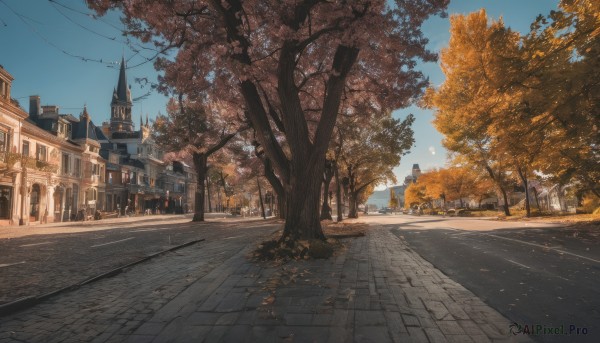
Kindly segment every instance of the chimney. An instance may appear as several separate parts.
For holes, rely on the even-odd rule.
[[[31,97],[30,95],[29,109],[29,113],[30,117],[35,118],[36,118],[41,114],[40,101],[40,96],[36,95],[32,95]]]

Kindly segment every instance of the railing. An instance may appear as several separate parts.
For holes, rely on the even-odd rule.
[[[25,167],[31,169],[35,169],[44,172],[57,173],[59,169],[59,165],[51,163],[47,161],[38,160],[32,157],[24,156],[20,153],[6,152],[0,152],[0,162],[6,163],[6,164],[9,169],[14,167],[16,163],[21,162],[21,167]]]
[[[59,166],[46,161],[36,160],[35,161],[35,167],[39,170],[44,172],[57,173]]]

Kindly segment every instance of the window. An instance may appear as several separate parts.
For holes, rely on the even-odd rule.
[[[60,137],[69,137],[70,135],[70,125],[69,125],[65,123],[58,123],[58,132]]]
[[[23,155],[25,156],[29,156],[29,141],[23,141],[22,152]]]
[[[4,152],[8,150],[8,132],[1,130],[0,131],[0,152]]]
[[[81,161],[79,158],[75,158],[74,161],[74,176],[78,176],[77,177],[81,176]]]
[[[135,184],[139,183],[137,181],[137,174],[136,172],[132,172],[131,175],[131,181],[130,179],[131,184]]]
[[[39,144],[37,144],[36,155],[36,159],[42,161],[47,161],[47,150],[46,146]]]
[[[94,201],[97,200],[97,193],[96,189],[92,188],[90,188],[86,193],[86,202],[90,201]]]
[[[113,172],[109,172],[108,175],[108,184],[113,184]]]
[[[66,154],[63,154],[62,157],[62,173],[65,175],[67,175],[71,173],[71,166],[70,159],[70,155]]]

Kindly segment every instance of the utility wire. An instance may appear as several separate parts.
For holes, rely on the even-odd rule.
[[[23,15],[18,12],[14,10],[3,1],[5,0],[0,0],[0,3],[6,7],[22,21],[30,30],[47,44],[68,56],[79,59],[85,62],[94,62],[107,65],[106,66],[114,69],[117,62],[107,62],[102,59],[97,59],[89,58],[71,53],[58,46],[47,39],[47,38],[40,34],[38,30],[29,23],[26,19],[36,22],[36,21]]]
[[[91,13],[85,12],[63,4],[57,1],[53,0],[48,0],[48,1],[64,8],[71,11],[100,21],[104,23],[121,32],[122,32],[122,29],[113,24],[108,21],[101,18]]]
[[[102,19],[102,17],[95,15],[91,13],[85,12],[63,4],[61,2],[54,0],[47,0],[50,2],[54,5],[54,4],[64,8],[78,14],[80,14],[92,19],[100,21],[110,26],[115,29],[121,33],[124,33],[124,30],[118,27],[106,20]],[[158,51],[155,48],[144,46],[140,44],[131,42],[131,41],[127,36],[126,41],[122,43],[129,46],[131,50],[135,52],[139,52],[138,48],[144,50]],[[109,39],[113,40],[116,38],[110,37],[105,37],[101,34],[99,35]],[[84,29],[90,31],[89,29],[84,27]],[[70,18],[66,18],[72,21],[74,21]],[[66,16],[62,11],[63,16]],[[54,6],[57,10],[59,9],[55,6]],[[147,59],[149,58],[142,56]],[[76,23],[79,27],[80,25]]]
[[[61,10],[56,6],[54,1],[50,0],[49,0],[52,5],[53,8],[65,18],[72,23],[81,28],[98,36],[108,39],[112,41],[119,42],[122,44],[126,44],[126,42],[117,40],[117,37],[112,37],[102,34],[87,27],[78,23],[68,16]]]

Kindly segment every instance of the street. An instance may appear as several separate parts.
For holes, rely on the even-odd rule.
[[[292,261],[281,266],[248,260],[249,252],[281,226],[275,219],[213,218],[203,223],[192,223],[185,216],[143,217],[103,222],[28,228],[28,233],[0,230],[3,253],[0,262],[2,296],[5,302],[52,291],[173,246],[201,238],[206,240],[125,269],[121,274],[49,298],[29,308],[0,318],[0,341],[55,342],[70,341],[244,341],[284,340],[291,337],[303,341],[412,341],[423,342],[449,341],[472,342],[504,340],[513,341],[597,341],[599,297],[597,289],[599,263],[597,231],[581,232],[551,224],[505,222],[468,218],[450,218],[402,215],[369,215],[347,222],[365,222],[371,224],[365,237],[343,239],[343,248],[330,260]],[[538,325],[544,333],[536,335],[510,334],[517,331],[535,330]]]
[[[551,224],[494,222],[467,218],[445,218],[420,216],[396,215],[363,217],[367,222],[385,224],[399,237],[405,240],[411,248],[455,281],[461,284],[515,323],[523,325],[540,325],[554,328],[563,325],[566,332],[574,325],[574,330],[585,328],[593,333],[600,329],[600,292],[597,285],[600,280],[600,256],[598,232],[581,232]],[[559,340],[563,337],[543,336],[542,341]]]
[[[163,216],[139,217],[134,220],[122,220],[107,224],[103,222],[68,223],[64,226],[54,226],[50,228],[52,233],[43,233],[47,230],[31,227],[21,228],[21,233],[11,235],[4,232],[0,232],[0,296],[0,304],[7,303],[23,297],[41,295],[76,283],[140,259],[151,254],[198,239],[215,240],[242,238],[250,233],[246,231],[231,230],[238,221],[230,219],[226,222],[216,219],[201,223],[192,223],[189,218],[181,216],[170,216],[167,220]],[[253,223],[245,223],[246,228],[254,227]],[[258,231],[266,232],[264,228]],[[84,225],[90,228],[84,229]]]

